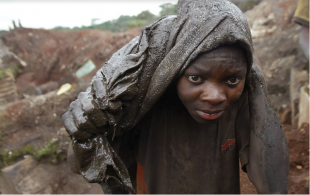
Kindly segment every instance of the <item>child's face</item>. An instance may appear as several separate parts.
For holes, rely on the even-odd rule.
[[[200,124],[209,124],[217,121],[228,109],[241,95],[243,91],[247,72],[247,67],[246,58],[242,50],[230,47],[222,47],[220,48],[205,54],[199,55],[190,65],[179,79],[177,85],[178,96],[192,117]]]

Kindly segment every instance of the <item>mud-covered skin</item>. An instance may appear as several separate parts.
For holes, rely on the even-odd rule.
[[[76,170],[90,182],[95,182],[101,184],[110,192],[126,192],[131,193],[135,192],[125,165],[112,147],[114,137],[121,135],[135,126],[152,107],[175,80],[180,76],[190,63],[200,53],[210,51],[222,45],[237,43],[245,49],[247,56],[250,83],[246,83],[249,88],[249,101],[251,117],[251,131],[250,154],[248,173],[259,193],[287,193],[288,157],[287,142],[275,113],[271,108],[266,97],[265,85],[261,73],[253,61],[253,49],[249,26],[242,12],[230,2],[222,0],[181,0],[179,2],[178,17],[172,16],[163,18],[144,28],[140,36],[134,39],[113,55],[109,61],[97,72],[86,92],[82,92],[75,101],[71,103],[69,110],[63,116],[63,121],[68,133],[72,139],[72,148],[70,166]],[[113,187],[109,188],[109,183],[113,183]]]

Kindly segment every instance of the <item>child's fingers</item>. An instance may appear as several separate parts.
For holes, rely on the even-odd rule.
[[[108,108],[108,101],[107,101],[109,97],[106,97],[107,95],[106,85],[102,83],[101,79],[94,79],[92,82],[92,89],[96,97],[98,105],[101,108],[99,109],[107,110]]]
[[[66,129],[69,135],[73,137],[73,138],[78,140],[87,139],[93,136],[93,135],[87,132],[81,131],[79,131],[75,123],[74,118],[70,110],[66,112],[62,117],[63,122]]]
[[[81,92],[78,97],[78,99],[81,105],[81,107],[84,113],[88,118],[97,128],[101,128],[105,126],[107,124],[108,120],[108,119],[105,113],[101,110],[97,104],[93,99],[92,94],[90,94],[86,92]]]
[[[70,110],[72,114],[74,120],[77,128],[78,128],[79,131],[85,131],[89,133],[96,133],[97,128],[94,126],[90,120],[88,120],[88,116],[86,115],[85,114],[82,109],[81,106],[79,99],[78,99],[74,101],[70,104]]]

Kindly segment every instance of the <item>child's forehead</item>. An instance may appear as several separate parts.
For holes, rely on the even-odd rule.
[[[235,45],[231,45],[227,46],[221,46],[211,51],[202,53],[197,56],[197,57],[201,57],[205,59],[242,59],[246,60],[246,54],[244,49],[239,46]]]
[[[205,52],[198,55],[190,64],[188,68],[189,69],[193,68],[196,66],[202,66],[208,65],[210,69],[211,68],[220,68],[218,67],[227,68],[243,68],[247,69],[247,62],[245,50],[240,47],[236,46],[237,47],[231,46],[222,46],[220,47],[215,49],[209,52]]]

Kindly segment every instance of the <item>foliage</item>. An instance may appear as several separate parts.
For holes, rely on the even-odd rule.
[[[43,158],[44,157],[50,156],[53,159],[57,158],[56,157],[56,151],[58,147],[59,143],[56,141],[52,140],[48,142],[47,145],[46,145],[41,149],[37,152],[36,151],[35,159],[39,160]]]
[[[16,76],[16,75],[18,71],[18,66],[15,65],[15,66],[8,68],[4,69],[0,68],[0,80],[4,79],[6,74],[7,73],[11,74],[15,76]]]
[[[100,24],[94,24],[95,19],[92,20],[92,25],[89,26],[75,27],[71,29],[67,27],[64,27],[58,26],[52,29],[57,30],[76,30],[93,29],[106,30],[114,32],[123,32],[135,27],[142,27],[163,16],[168,15],[175,15],[177,12],[177,4],[175,4],[167,3],[160,6],[162,8],[158,17],[147,10],[143,11],[142,12],[135,16],[131,16],[123,15],[121,16],[117,19],[104,22]]]
[[[57,150],[59,146],[59,142],[52,140],[50,140],[46,145],[39,150],[35,150],[32,145],[27,145],[21,149],[19,149],[8,151],[9,150],[0,151],[0,169],[5,166],[11,165],[13,163],[21,159],[26,155],[30,155],[34,157],[34,159],[38,160],[38,161],[46,157],[49,157],[51,161],[52,162],[56,160],[57,160],[57,154],[58,156]]]
[[[126,31],[130,28],[134,27],[138,27],[143,26],[149,22],[155,19],[157,17],[150,12],[148,11],[144,11],[142,12],[136,16],[125,16],[123,15],[118,18],[118,19],[110,21],[105,22],[101,24],[94,25],[89,27],[81,27],[84,28],[107,30],[114,32],[117,32]]]
[[[160,5],[161,9],[160,14],[159,12],[160,16],[161,17],[168,15],[176,15],[177,13],[177,6],[178,8],[177,4],[165,3],[167,4],[164,4]]]
[[[309,87],[305,87],[304,91],[309,95]]]
[[[33,155],[35,153],[35,149],[30,145],[26,145],[25,147],[19,150],[5,151],[1,151],[0,154],[0,168],[5,167],[3,166],[11,164],[22,157],[26,155]]]
[[[55,30],[72,30],[68,27],[57,26],[57,27],[52,28]]]

